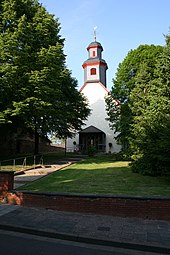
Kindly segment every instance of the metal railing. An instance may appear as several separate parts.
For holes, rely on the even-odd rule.
[[[34,169],[39,165],[43,165],[43,155],[31,155],[33,156],[28,156],[16,158],[4,160],[0,161],[0,170],[11,170],[16,171],[25,170],[30,168],[34,168]]]
[[[87,152],[88,149],[87,146],[86,146],[83,144],[77,144],[79,145],[74,145],[66,148],[66,151],[69,152],[85,152],[83,153]],[[98,144],[96,147],[96,151],[99,152],[105,152],[106,150],[106,145],[104,144]]]

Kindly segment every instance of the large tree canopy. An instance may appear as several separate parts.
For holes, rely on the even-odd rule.
[[[109,119],[111,122],[116,121],[111,126],[116,127],[119,132],[118,138],[121,143],[128,144],[127,151],[130,151],[132,161],[131,165],[133,171],[144,174],[155,175],[162,175],[170,173],[170,89],[170,36],[166,35],[166,44],[164,47],[151,45],[146,45],[140,46],[135,50],[130,52],[125,59],[119,66],[112,90],[114,97],[119,99],[120,103],[118,104],[114,104],[111,96],[108,100],[108,107]]]
[[[46,134],[51,131],[55,132],[59,136],[67,137],[72,135],[72,132],[80,129],[83,122],[87,117],[89,112],[85,98],[77,90],[77,81],[71,77],[70,71],[66,68],[65,61],[65,56],[63,52],[64,42],[60,35],[60,23],[53,15],[49,14],[43,6],[36,0],[2,0],[0,3],[0,50],[1,54],[0,59],[0,124],[10,123],[6,125],[21,126],[24,128],[39,129],[41,133]]]
[[[136,78],[136,87],[132,91],[130,96],[131,100],[131,108],[133,115],[132,133],[131,140],[131,146],[133,154],[132,159],[133,159],[132,168],[135,172],[139,172],[143,174],[160,175],[170,173],[170,38],[168,35],[166,38],[167,45],[163,48],[163,51],[159,58],[156,65],[154,79],[151,79],[149,71],[146,66],[141,73]]]
[[[159,46],[149,45],[141,45],[136,49],[130,51],[121,64],[119,64],[116,75],[116,77],[113,81],[113,86],[111,90],[112,95],[106,99],[107,105],[108,114],[111,127],[118,133],[117,140],[122,146],[122,150],[127,153],[130,153],[129,142],[129,137],[131,133],[132,115],[130,104],[130,96],[131,92],[134,88],[138,86],[136,82],[136,77],[145,72],[145,67],[147,68],[147,72],[149,76],[148,78],[146,75],[145,79],[153,79],[156,60],[159,56],[162,51],[163,47]],[[111,96],[119,100],[119,104],[115,104]]]

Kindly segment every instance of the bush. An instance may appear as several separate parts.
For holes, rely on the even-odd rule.
[[[131,159],[132,158],[123,152],[121,150],[120,152],[114,153],[112,153],[112,156],[114,160],[119,161],[130,161]]]
[[[136,173],[139,173],[143,175],[155,176],[159,176],[168,175],[170,172],[170,166],[168,161],[161,161],[158,157],[157,155],[143,155],[142,157],[134,161],[132,161],[131,165],[130,163],[132,171]]]
[[[90,156],[94,156],[96,152],[97,151],[95,146],[89,146],[88,149],[88,155]]]

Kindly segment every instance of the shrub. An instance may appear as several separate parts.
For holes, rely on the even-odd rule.
[[[94,156],[96,152],[97,151],[95,146],[89,146],[88,149],[88,155],[90,156]]]

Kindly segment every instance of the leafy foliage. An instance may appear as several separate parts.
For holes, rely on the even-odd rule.
[[[117,70],[116,77],[113,81],[113,86],[111,92],[112,96],[110,96],[106,99],[108,115],[109,116],[108,120],[110,121],[110,126],[118,133],[117,137],[117,141],[122,145],[122,149],[123,153],[127,154],[127,156],[131,154],[131,150],[129,144],[129,138],[131,134],[131,125],[133,122],[133,115],[130,103],[130,100],[134,100],[131,97],[130,99],[131,91],[137,87],[138,87],[136,77],[140,78],[141,75],[145,76],[144,71],[145,73],[145,67],[147,68],[147,72],[149,76],[147,79],[153,79],[156,60],[159,56],[162,51],[162,46],[146,45],[140,45],[136,50],[131,50],[123,61],[119,66]],[[119,103],[114,103],[113,97],[119,100]],[[138,83],[140,84],[140,80]]]
[[[0,50],[1,54],[0,61],[0,122],[1,126],[5,122],[11,123],[10,125],[16,126],[32,130],[38,130],[42,134],[53,131],[59,136],[64,137],[71,136],[73,131],[79,130],[83,122],[88,117],[89,111],[85,98],[77,90],[77,81],[71,77],[71,72],[66,68],[65,61],[65,56],[63,51],[64,41],[59,34],[60,30],[60,24],[58,19],[54,19],[54,16],[48,13],[42,5],[36,0],[2,0],[0,4]]]
[[[155,76],[154,80],[150,79],[148,70],[145,67],[145,74],[142,78],[141,74],[136,80],[137,84],[135,88],[131,93],[132,102],[131,108],[133,113],[133,117],[134,121],[132,126],[133,138],[131,141],[131,145],[133,149],[133,158],[132,167],[133,171],[142,173],[143,174],[158,175],[162,175],[170,173],[170,103],[170,53],[169,36],[167,36],[167,45],[164,47],[163,52],[157,62],[155,70]]]
[[[91,145],[88,147],[88,155],[90,156],[94,156],[96,152],[97,151],[95,146]]]

